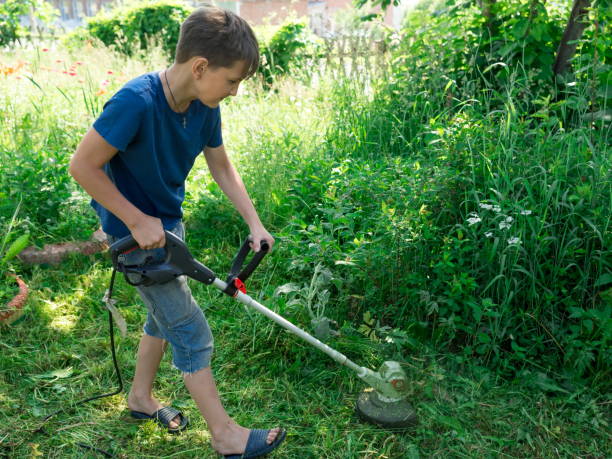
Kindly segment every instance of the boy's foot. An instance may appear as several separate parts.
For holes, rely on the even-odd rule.
[[[128,396],[128,408],[132,411],[140,412],[146,414],[151,415],[164,407],[160,402],[152,397],[142,398],[134,396],[130,393]],[[171,420],[168,424],[168,428],[172,430],[179,428],[181,423],[181,418],[180,414]]]
[[[251,430],[240,426],[234,423],[232,423],[227,426],[223,432],[217,432],[213,433],[211,442],[214,449],[220,454],[225,456],[234,455],[240,455],[246,452],[245,451]],[[279,428],[269,429],[265,444],[270,445],[275,442],[283,430]]]

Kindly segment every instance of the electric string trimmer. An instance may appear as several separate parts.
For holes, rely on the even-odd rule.
[[[145,285],[162,284],[182,275],[188,276],[205,284],[213,286],[244,304],[255,309],[289,331],[325,353],[337,362],[351,369],[372,388],[362,392],[357,401],[356,408],[358,414],[365,420],[385,427],[400,428],[408,427],[416,423],[416,412],[406,400],[408,393],[408,380],[399,363],[394,361],[384,362],[378,372],[359,366],[344,355],[325,344],[253,299],[246,292],[245,282],[264,257],[268,250],[268,244],[262,241],[261,250],[254,254],[249,264],[243,269],[242,267],[250,250],[250,240],[247,239],[233,261],[230,273],[224,282],[220,279],[208,268],[193,258],[184,242],[171,232],[165,231],[165,259],[158,263],[142,265],[125,265],[119,256],[138,248],[138,244],[131,235],[116,241],[110,248],[113,265],[116,270],[124,273],[127,282],[133,285]],[[138,275],[139,280],[135,282],[129,275]]]

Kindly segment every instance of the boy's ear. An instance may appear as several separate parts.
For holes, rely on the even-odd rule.
[[[204,74],[208,68],[209,64],[209,61],[204,57],[195,57],[192,63],[192,71],[195,77],[197,78],[201,78]]]

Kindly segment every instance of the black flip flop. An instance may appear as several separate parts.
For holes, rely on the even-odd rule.
[[[153,419],[162,426],[167,428],[168,432],[172,434],[176,434],[184,430],[188,426],[189,422],[188,418],[175,408],[171,407],[163,407],[150,415],[139,411],[130,411],[130,415],[134,418],[141,420],[146,420]],[[170,422],[178,415],[180,418],[180,426],[172,430],[169,426]]]
[[[267,437],[270,430],[258,429],[251,429],[244,454],[232,455],[225,455],[224,459],[248,459],[262,457],[268,454],[277,448],[282,443],[286,436],[286,431],[283,429],[279,432],[275,440],[270,444],[267,443]]]

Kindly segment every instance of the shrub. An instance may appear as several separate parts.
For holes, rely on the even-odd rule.
[[[87,32],[90,36],[99,40],[107,46],[112,47],[131,57],[136,50],[147,50],[151,44],[160,44],[170,59],[174,58],[175,49],[178,41],[181,24],[192,11],[180,3],[165,1],[145,1],[134,6],[117,8],[108,13],[99,14],[88,21],[86,28]]]
[[[297,69],[301,68],[305,61],[307,56],[307,52],[312,52],[316,47],[316,43],[308,32],[304,23],[300,22],[288,22],[277,29],[268,41],[260,40],[260,48],[261,60],[258,72],[261,76],[266,86],[270,86],[276,77],[286,74],[292,69]]]

